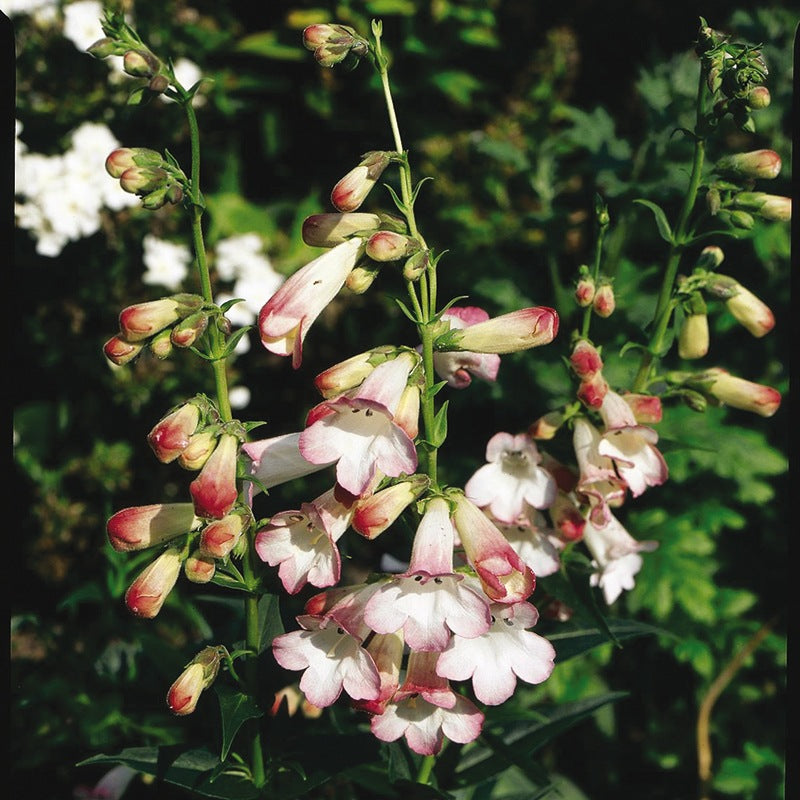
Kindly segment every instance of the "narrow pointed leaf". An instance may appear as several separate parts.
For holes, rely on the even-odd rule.
[[[650,209],[654,215],[659,233],[664,240],[670,244],[674,244],[674,236],[665,213],[662,208],[655,203],[648,200],[639,198],[633,201]]]
[[[261,717],[263,712],[255,703],[251,697],[223,684],[214,686],[217,695],[220,707],[222,727],[222,737],[221,760],[224,761],[227,757],[237,732],[246,721]]]

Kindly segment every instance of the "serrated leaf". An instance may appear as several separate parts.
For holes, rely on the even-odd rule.
[[[249,720],[261,717],[264,712],[259,708],[251,697],[224,684],[216,684],[214,688],[219,702],[221,717],[222,740],[221,751],[221,761],[224,761],[227,757],[235,737],[242,725]]]
[[[673,234],[665,213],[662,208],[653,202],[642,198],[636,198],[633,202],[644,206],[651,210],[655,218],[659,233],[664,240],[670,244],[675,243]]]
[[[251,782],[243,777],[223,772],[219,774],[220,761],[216,756],[204,749],[190,749],[183,745],[169,745],[171,746],[128,748],[115,755],[101,754],[80,762],[78,766],[102,764],[124,764],[138,771],[174,785],[186,788],[199,796],[227,800],[256,800],[260,793]]]

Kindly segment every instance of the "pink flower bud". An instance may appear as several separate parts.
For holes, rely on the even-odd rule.
[[[460,329],[452,329],[436,338],[433,348],[438,351],[465,351],[501,354],[514,352],[550,343],[558,333],[559,319],[554,309],[546,307],[531,307],[497,317]]]
[[[114,550],[120,552],[140,550],[155,546],[187,533],[194,529],[201,521],[194,515],[193,503],[168,503],[131,507],[118,511],[107,521],[107,533],[110,543]]]
[[[363,156],[359,165],[346,174],[334,187],[331,194],[331,202],[339,211],[348,212],[357,210],[361,205],[389,163],[389,157],[387,153],[382,151],[370,151]]]
[[[789,221],[791,217],[791,209],[792,203],[791,198],[759,192],[740,192],[734,196],[733,201],[736,208],[755,212],[765,219],[780,221]]]
[[[351,357],[318,374],[314,380],[315,386],[324,398],[328,399],[341,394],[360,385],[376,366],[386,360],[388,356],[397,350],[392,346],[382,346]]]
[[[345,241],[352,236],[376,230],[380,227],[381,223],[380,217],[376,214],[366,213],[326,213],[309,216],[305,219],[302,226],[302,239],[307,245],[315,247],[333,247]]]
[[[756,110],[765,108],[769,106],[771,102],[771,96],[767,87],[763,86],[754,87],[748,94],[747,99],[747,105],[752,109]]]
[[[642,424],[649,424],[661,422],[663,416],[663,412],[661,400],[658,396],[627,392],[622,395],[623,398],[632,410],[637,423]]]
[[[709,394],[723,404],[742,410],[753,412],[764,417],[771,417],[778,410],[781,400],[781,396],[779,392],[770,387],[754,383],[732,375],[720,368],[713,368],[693,378],[691,382],[703,386]]]
[[[713,245],[704,247],[701,251],[695,264],[696,268],[701,269],[712,270],[719,266],[725,260],[724,251],[718,246]]]
[[[558,491],[555,500],[548,510],[553,525],[563,540],[567,541],[577,541],[582,538],[586,522],[578,507],[566,492]]]
[[[592,304],[595,312],[598,316],[605,318],[609,317],[614,312],[616,304],[613,287],[609,284],[604,284],[597,288]]]
[[[374,265],[359,265],[354,267],[347,276],[345,280],[345,285],[347,289],[355,294],[362,294],[367,291],[377,277],[380,270],[378,266]]]
[[[186,448],[181,452],[177,458],[178,464],[185,469],[192,470],[197,470],[201,469],[213,452],[216,446],[217,435],[212,431],[206,430],[192,435]]]
[[[210,582],[214,576],[216,568],[216,563],[214,557],[205,555],[198,551],[194,551],[186,560],[183,565],[185,574],[188,580],[194,583],[203,584]]]
[[[417,281],[426,271],[430,264],[430,250],[420,250],[408,258],[403,265],[403,278],[409,281]]]
[[[149,619],[155,617],[161,609],[167,597],[174,587],[180,572],[182,562],[181,548],[172,547],[161,554],[158,558],[145,568],[129,587],[125,595],[125,603],[129,610],[136,616]]]
[[[585,379],[581,382],[577,391],[577,397],[583,404],[590,408],[599,409],[609,390],[609,386],[601,372],[596,372],[591,377]]]
[[[157,358],[162,360],[168,358],[172,353],[174,348],[171,339],[171,331],[166,329],[152,337],[150,341],[149,346],[150,350]]]
[[[499,530],[478,507],[460,493],[456,498],[456,508],[452,519],[467,557],[477,574],[484,591],[491,601],[506,604],[521,602],[531,595],[535,587],[535,577],[532,571],[519,557]]]
[[[159,461],[163,463],[169,463],[176,459],[188,446],[190,438],[196,430],[200,420],[200,408],[195,404],[190,402],[183,405],[163,418],[160,422],[155,425],[148,435],[147,440]]]
[[[103,348],[105,356],[113,363],[118,366],[124,365],[130,362],[140,353],[144,346],[143,342],[131,342],[119,336],[115,336],[106,342]]]
[[[778,176],[781,170],[782,162],[780,157],[775,151],[767,149],[762,149],[753,151],[725,156],[718,161],[715,167],[716,171],[724,174],[752,178],[772,179]]]
[[[528,434],[533,438],[539,440],[552,440],[565,421],[564,413],[560,410],[556,411],[548,412],[532,423],[528,429]]]
[[[203,691],[211,686],[217,676],[221,657],[217,647],[205,647],[184,670],[170,688],[167,695],[167,703],[172,713],[182,716],[192,713],[195,709],[200,696]]]
[[[235,435],[223,434],[219,438],[215,449],[204,465],[199,475],[190,485],[190,491],[192,495],[196,514],[201,517],[221,519],[231,510],[237,499],[238,495],[236,476],[239,441]]]
[[[156,151],[145,148],[118,148],[109,154],[105,162],[105,169],[111,177],[118,179],[130,168],[135,167],[159,166],[164,162],[161,154]]]
[[[192,346],[205,331],[208,325],[208,313],[200,311],[190,315],[173,328],[171,333],[170,340],[174,346],[184,348]]]
[[[570,359],[570,364],[576,376],[582,379],[587,379],[592,377],[603,368],[603,362],[599,352],[589,341],[582,339],[575,344]]]
[[[150,80],[148,84],[148,89],[156,94],[161,94],[169,87],[170,83],[168,77],[162,74],[155,74]]]
[[[245,526],[245,519],[241,514],[233,513],[227,515],[221,519],[213,521],[203,529],[200,536],[199,549],[202,554],[213,558],[224,559],[229,555],[242,536]]]
[[[180,294],[127,307],[119,314],[120,336],[129,342],[139,342],[152,336],[186,316],[202,304],[202,297],[195,295]]]
[[[151,53],[144,50],[140,51],[130,50],[123,55],[123,70],[128,74],[135,77],[152,77],[154,73],[160,69],[160,61]]]
[[[408,236],[391,231],[379,231],[371,236],[366,242],[366,254],[372,259],[379,262],[393,261],[408,257],[420,249],[419,242]]]
[[[579,280],[576,285],[574,296],[577,304],[581,307],[587,307],[592,305],[595,296],[596,288],[594,280],[589,277],[586,277]]]
[[[168,177],[167,171],[159,167],[145,167],[133,166],[124,171],[120,177],[120,185],[123,190],[132,194],[145,195],[164,186]]]
[[[368,539],[374,539],[392,525],[406,508],[419,497],[429,484],[429,479],[425,476],[417,475],[408,480],[404,480],[363,499],[357,501],[351,524],[356,531]]]

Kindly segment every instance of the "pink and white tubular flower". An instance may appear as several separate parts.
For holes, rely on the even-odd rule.
[[[651,428],[638,424],[631,408],[622,396],[610,390],[605,397],[599,411],[606,428],[598,445],[598,454],[612,458],[621,478],[627,483],[633,497],[639,497],[648,487],[661,485],[667,480],[668,470],[665,460],[655,444],[658,440],[658,434]]]
[[[428,503],[414,539],[411,558],[407,571],[383,583],[366,604],[364,618],[367,625],[377,633],[388,634],[402,629],[406,642],[413,651],[440,651],[445,649],[453,631],[466,638],[476,637],[486,630],[490,623],[488,604],[477,592],[467,586],[463,576],[453,572],[453,546],[455,533],[447,501],[440,497],[435,497]]]
[[[429,485],[429,479],[423,475],[414,475],[407,480],[403,480],[355,502],[351,527],[367,539],[374,539],[392,525],[407,507],[418,498]]]
[[[624,500],[628,485],[618,476],[611,458],[600,454],[599,449],[601,434],[589,421],[582,417],[577,417],[574,422],[573,437],[573,445],[580,474],[575,490],[579,497],[586,499],[590,506],[590,517],[595,525],[601,527],[607,523],[610,517],[610,506],[619,506]]]
[[[371,732],[382,741],[394,741],[404,736],[411,750],[421,755],[434,755],[440,751],[445,737],[452,741],[463,744],[472,741],[478,737],[482,728],[484,716],[471,701],[453,691],[446,680],[435,673],[435,665],[439,654],[412,652],[409,657],[407,673],[404,682],[382,714],[374,716],[371,721]]]
[[[450,352],[435,352],[433,358],[434,368],[437,374],[452,387],[461,389],[470,385],[473,375],[487,381],[495,381],[500,365],[500,356],[496,354],[480,353],[465,351],[454,351]],[[452,307],[442,315],[441,320],[449,322],[451,329],[462,329],[489,319],[488,313],[479,307]]]
[[[503,523],[493,520],[497,527],[514,550],[531,569],[536,576],[543,577],[553,574],[560,569],[560,550],[563,545],[553,529],[548,527],[546,519],[542,513],[534,509],[529,509],[527,513],[518,518],[513,524]]]
[[[477,506],[461,493],[456,493],[456,506],[453,521],[468,560],[478,576],[484,592],[493,601],[511,605],[528,598],[535,588],[535,575],[506,540],[498,529]]]
[[[605,526],[597,527],[587,518],[583,533],[583,539],[593,557],[594,572],[590,579],[591,585],[602,589],[606,602],[610,605],[617,599],[623,590],[632,590],[635,584],[634,577],[640,570],[643,562],[639,552],[655,550],[659,544],[654,541],[638,541],[632,537],[617,519],[612,515]]]
[[[557,486],[552,475],[539,465],[542,459],[535,442],[528,434],[513,435],[501,432],[492,437],[487,444],[486,453],[487,464],[478,469],[465,485],[465,493],[476,505],[489,511],[500,522],[512,523],[524,513],[526,504],[538,509],[546,508],[554,501]]]
[[[348,240],[325,252],[289,277],[260,310],[258,323],[262,344],[269,351],[282,356],[292,355],[292,365],[296,370],[301,364],[303,342],[310,327],[323,310],[339,292],[362,252],[363,240],[357,237]]]
[[[330,618],[321,618],[303,614],[296,619],[303,629],[278,636],[274,640],[272,646],[275,659],[284,668],[290,670],[304,670],[300,683],[300,688],[311,703],[322,708],[332,705],[338,698],[343,690],[354,700],[372,700],[378,697],[380,689],[380,680],[377,669],[371,657],[361,645],[368,631],[364,625],[352,633]]]
[[[238,490],[236,481],[239,440],[237,436],[230,434],[222,434],[218,439],[216,447],[203,466],[199,475],[190,485],[190,490],[193,500],[196,514],[201,517],[222,518],[233,508],[238,496]]]
[[[309,462],[322,465],[336,461],[336,481],[350,494],[360,496],[369,488],[378,470],[389,477],[398,477],[403,474],[412,474],[417,466],[417,454],[413,441],[396,420],[395,415],[406,389],[409,374],[417,362],[409,351],[377,366],[352,395],[340,397],[320,404],[309,417],[309,426],[300,434],[299,445],[300,453]]]
[[[274,515],[269,524],[257,532],[255,539],[255,548],[259,557],[271,566],[279,566],[279,576],[287,593],[296,594],[308,583],[319,588],[335,585],[338,581],[341,573],[341,559],[336,543],[349,526],[353,511],[340,503],[333,497],[333,490],[329,490],[311,503],[304,503],[299,511],[287,511]]]
[[[299,450],[300,431],[244,444],[241,449],[250,461],[249,473],[258,480],[258,484],[253,484],[253,494],[260,492],[262,488],[267,489],[323,469],[333,463],[312,463],[303,457]]]
[[[492,604],[492,625],[484,635],[470,639],[454,636],[447,649],[439,657],[436,667],[437,674],[448,679],[462,681],[470,679],[477,699],[488,705],[498,705],[506,701],[515,691],[517,678],[532,684],[541,683],[549,677],[554,667],[555,649],[546,639],[527,630],[537,623],[539,615],[535,607],[526,601],[511,605]]]

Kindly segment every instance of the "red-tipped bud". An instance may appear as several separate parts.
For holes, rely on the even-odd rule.
[[[119,552],[136,551],[156,546],[188,533],[196,527],[200,521],[195,515],[192,503],[167,503],[125,508],[115,513],[107,522],[107,535],[112,548]]]
[[[142,50],[143,51],[130,50],[123,55],[123,70],[128,74],[135,77],[152,77],[160,68],[160,62],[152,53]]]
[[[171,334],[170,339],[173,345],[177,347],[184,348],[192,346],[205,331],[208,325],[208,313],[201,311],[189,316],[173,328]]]
[[[105,356],[114,364],[118,366],[124,365],[130,362],[140,353],[144,346],[142,342],[132,342],[116,335],[106,342],[103,348]]]
[[[224,434],[219,437],[216,448],[204,465],[199,475],[190,485],[190,491],[192,495],[196,514],[201,517],[218,519],[224,517],[232,508],[238,497],[236,482],[237,461],[239,446],[239,438],[230,434]]]
[[[180,572],[182,561],[181,548],[174,547],[167,550],[141,572],[128,589],[125,595],[125,604],[134,615],[144,618],[154,618],[160,611],[167,597],[174,587]]]
[[[598,287],[595,293],[592,304],[594,310],[597,315],[604,318],[608,317],[615,311],[616,304],[614,291],[612,285],[606,283]]]
[[[188,445],[180,454],[177,458],[177,463],[186,470],[197,470],[201,469],[213,452],[216,446],[217,436],[213,431],[208,430],[193,434],[190,438]]]
[[[180,294],[127,307],[120,313],[119,320],[121,337],[130,342],[139,342],[149,338],[189,314],[201,305],[203,301],[199,295]]]
[[[214,558],[206,555],[196,549],[186,560],[183,565],[185,575],[192,583],[203,584],[210,582],[214,576],[216,569],[216,563]]]
[[[740,192],[734,196],[733,201],[736,208],[754,212],[766,219],[780,221],[789,221],[791,217],[791,211],[792,203],[791,198],[759,192]]]
[[[118,179],[129,169],[135,167],[157,167],[163,164],[163,158],[159,152],[145,148],[118,148],[110,153],[105,162],[105,169],[111,177]]]
[[[554,527],[564,541],[576,541],[582,538],[586,521],[580,510],[566,492],[558,491],[554,503],[549,507],[548,512]]]
[[[359,386],[368,375],[381,363],[396,352],[396,348],[392,346],[381,346],[349,358],[329,368],[316,376],[314,383],[321,395],[326,399],[336,396]]]
[[[744,326],[753,336],[759,338],[770,332],[775,324],[774,315],[768,306],[745,287],[739,286],[737,293],[725,301],[728,310],[740,324]]]
[[[213,683],[218,673],[221,656],[218,648],[206,646],[184,670],[170,688],[167,695],[167,703],[172,713],[181,716],[190,714],[195,710],[201,693]]]
[[[704,387],[705,391],[721,403],[738,409],[752,412],[764,417],[771,417],[780,406],[781,394],[773,388],[748,381],[732,375],[720,368],[713,368],[691,379],[691,383]]]
[[[169,463],[176,459],[189,445],[190,438],[195,432],[200,420],[200,408],[195,404],[190,402],[183,405],[160,420],[149,433],[147,439],[157,458],[163,463]]]
[[[576,303],[581,307],[587,307],[592,305],[595,297],[596,289],[594,280],[590,277],[584,277],[577,282],[574,294]]]
[[[587,379],[592,377],[603,369],[603,362],[599,352],[589,341],[582,339],[575,344],[570,359],[570,364],[576,376],[582,379]]]
[[[333,247],[345,241],[356,234],[377,230],[381,224],[381,219],[377,214],[365,213],[328,213],[309,216],[304,220],[302,228],[302,238],[307,245],[315,247]]]
[[[140,196],[149,194],[165,186],[168,176],[167,172],[163,169],[159,167],[143,167],[135,166],[129,168],[123,172],[119,179],[121,188],[125,191],[132,194],[136,194]]]
[[[383,151],[370,151],[363,156],[359,165],[346,174],[334,187],[331,194],[331,202],[340,212],[352,212],[359,208],[390,162],[389,154]]]
[[[242,535],[245,528],[245,517],[237,512],[227,515],[221,519],[213,521],[203,528],[200,537],[199,548],[201,553],[212,558],[223,559],[227,557],[235,547]]]
[[[653,395],[648,395],[628,392],[623,394],[623,398],[630,407],[634,414],[636,421],[641,424],[647,425],[661,422],[663,415],[662,403],[660,397]]]
[[[417,475],[393,485],[357,502],[352,519],[352,528],[368,539],[374,539],[392,525],[406,508],[419,497],[427,488],[430,482],[427,476]]]
[[[751,178],[772,179],[778,176],[781,170],[782,162],[780,157],[775,151],[767,149],[761,149],[727,156],[720,159],[715,166],[716,171],[725,174]]]
[[[576,393],[579,400],[587,407],[596,409],[600,408],[605,397],[609,390],[609,386],[601,372],[596,372],[590,377],[583,380],[580,384]]]
[[[379,231],[371,236],[366,243],[366,254],[372,259],[379,262],[395,261],[407,257],[420,250],[420,245],[418,241],[406,235],[390,231]]]
[[[703,247],[694,266],[699,269],[712,270],[719,266],[725,259],[724,252],[719,246],[712,245]]]
[[[763,86],[759,86],[752,89],[748,94],[746,100],[747,104],[751,109],[756,110],[762,109],[768,107],[771,102],[771,96],[767,87]]]

